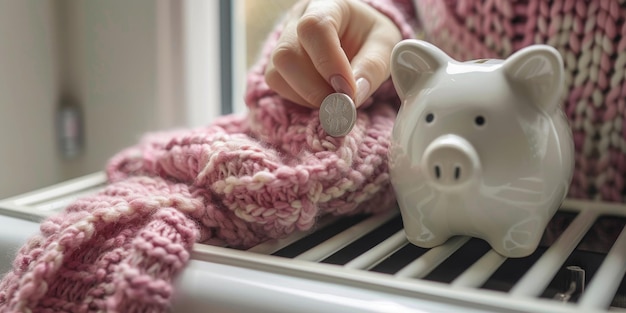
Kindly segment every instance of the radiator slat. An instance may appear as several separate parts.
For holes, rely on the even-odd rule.
[[[456,265],[454,274],[449,275],[452,287],[465,288],[449,288],[444,292],[461,293],[472,292],[472,301],[485,304],[484,297],[496,296],[491,299],[536,305],[552,305],[548,299],[533,299],[541,295],[579,243],[601,215],[626,216],[626,208],[623,204],[582,201],[567,199],[560,210],[579,213],[562,234],[545,253],[537,255],[523,266],[523,271],[531,265],[525,273],[514,273],[514,278],[505,281],[507,289],[513,284],[510,294],[480,293],[481,289],[471,290],[467,288],[480,288],[496,273],[510,265],[506,258],[487,247],[478,251],[472,249],[471,260],[461,254],[469,250],[472,244],[465,246],[470,237],[454,237],[444,244],[422,253],[425,249],[419,249],[420,257],[414,252],[399,225],[398,212],[392,211],[369,217],[361,216],[353,220],[329,216],[320,219],[310,231],[295,233],[283,239],[267,241],[247,251],[262,254],[279,254],[281,249],[303,245],[289,256],[297,255],[296,259],[318,262],[330,262],[329,256],[346,256],[343,260],[345,268],[354,270],[341,271],[342,267],[332,266],[327,268],[322,264],[292,262],[288,259],[252,254],[246,255],[239,251],[229,249],[217,250],[225,254],[241,255],[249,260],[249,268],[260,269],[257,258],[266,258],[276,263],[276,272],[305,271],[313,266],[319,266],[319,272],[315,272],[312,279],[322,274],[327,275],[331,282],[353,284],[361,287],[372,282],[359,276],[380,280],[378,288],[393,286],[388,292],[402,294],[409,290],[417,291],[415,295],[429,295],[431,289],[440,288],[430,282],[421,280]],[[0,214],[38,221],[62,209],[77,198],[100,191],[106,182],[106,175],[101,172],[0,201]],[[619,288],[626,273],[626,228],[624,228],[578,301],[578,305],[558,303],[550,308],[560,312],[604,312],[611,304],[615,305],[624,294]],[[192,253],[195,259],[216,261],[215,255],[210,255],[214,247],[196,244]],[[367,271],[394,258],[399,258],[391,271],[394,275]],[[224,263],[236,266],[241,265],[236,258]],[[223,242],[215,241],[204,244],[224,246]],[[350,275],[357,277],[352,281],[344,281]],[[375,236],[377,241],[368,241]],[[304,264],[301,270],[298,264]],[[395,273],[400,266],[404,267]]]
[[[338,217],[329,215],[324,217],[319,220],[316,226],[307,231],[299,231],[292,234],[284,238],[268,240],[249,249],[247,251],[256,253],[265,254],[271,254],[276,252],[283,248],[292,244],[317,231],[337,221]]]
[[[549,284],[565,261],[585,235],[597,218],[597,213],[590,210],[586,210],[581,212],[563,233],[530,269],[511,290],[510,294],[513,296],[525,296],[536,297],[540,295]]]
[[[494,250],[490,250],[451,283],[455,287],[479,287],[483,285],[504,262],[507,258],[501,255]]]
[[[408,243],[404,230],[400,230],[393,235],[366,252],[344,265],[345,268],[363,269],[367,270],[375,266],[389,255],[393,253]]]
[[[458,236],[450,239],[444,244],[431,249],[418,258],[407,265],[395,274],[396,277],[405,277],[422,278],[427,275],[440,264],[444,261],[464,244],[471,238],[463,236]]]
[[[309,250],[295,257],[294,259],[313,261],[318,262],[322,260],[363,236],[368,233],[373,229],[382,225],[390,220],[398,214],[395,210],[375,215],[351,227]]]
[[[22,206],[30,206],[45,201],[84,190],[99,185],[105,184],[107,180],[105,172],[99,172],[74,179],[39,190],[34,191],[26,194],[7,199],[5,200],[14,202],[15,205]]]
[[[626,229],[623,229],[620,235],[612,247],[598,271],[592,279],[586,290],[583,294],[579,302],[581,307],[589,309],[605,309],[609,307],[626,272]]]
[[[73,202],[79,198],[86,196],[92,195],[103,190],[105,188],[99,185],[99,187],[89,188],[85,190],[69,194],[61,197],[46,201],[40,203],[35,206],[36,210],[45,211],[57,212],[62,210]]]

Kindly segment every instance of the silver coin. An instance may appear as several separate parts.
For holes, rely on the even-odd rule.
[[[319,116],[320,122],[324,130],[330,135],[334,137],[341,137],[347,135],[351,130],[355,124],[357,112],[355,104],[349,96],[343,93],[332,93],[323,100],[319,112]]]

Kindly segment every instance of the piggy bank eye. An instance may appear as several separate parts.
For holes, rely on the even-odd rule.
[[[434,114],[432,113],[428,113],[425,118],[425,121],[428,123],[430,123],[434,121]]]
[[[476,116],[474,121],[477,126],[483,126],[486,122],[485,118],[481,115],[477,115],[479,116]]]

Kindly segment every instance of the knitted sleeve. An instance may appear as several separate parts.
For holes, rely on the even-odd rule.
[[[166,312],[173,293],[172,281],[183,269],[189,258],[189,251],[195,242],[221,242],[233,247],[249,247],[269,238],[281,237],[294,231],[312,228],[319,216],[326,214],[344,215],[393,209],[394,196],[388,176],[387,156],[397,103],[390,90],[372,106],[360,110],[353,130],[343,138],[329,137],[322,128],[316,111],[285,101],[267,87],[262,75],[272,47],[281,32],[278,28],[270,37],[264,51],[264,56],[250,73],[246,98],[249,111],[245,116],[230,115],[221,117],[205,127],[147,134],[139,143],[120,152],[110,160],[106,170],[110,181],[104,191],[77,200],[64,211],[41,223],[41,233],[33,237],[18,252],[11,271],[0,282],[0,312]],[[391,1],[371,1],[395,21],[407,37],[409,33],[406,11],[391,7]]]
[[[428,40],[440,47],[450,55],[460,60],[490,57],[504,58],[523,47],[533,44],[547,44],[556,48],[561,54],[565,63],[565,100],[564,107],[573,132],[576,151],[576,165],[569,196],[621,202],[626,201],[626,127],[622,127],[626,113],[624,99],[626,95],[626,79],[623,71],[626,60],[626,3],[617,0],[599,1],[532,0],[520,2],[511,1],[449,0],[421,0],[416,2],[419,18]]]
[[[248,75],[247,88],[245,99],[248,106],[255,106],[263,97],[276,95],[265,82],[264,73],[274,47],[282,32],[282,25],[278,25],[269,36],[268,40],[265,43],[258,61],[251,69]],[[417,22],[414,6],[412,0],[361,0],[386,15],[398,28],[404,39],[415,37],[414,29]],[[392,101],[397,97],[393,86],[390,79],[384,83],[370,99],[363,104],[363,107],[367,107],[374,102],[387,101]],[[287,100],[281,99],[274,100],[282,102]]]
[[[267,237],[279,237],[298,229],[310,229],[318,216],[326,213],[337,214],[353,214],[357,212],[382,210],[390,207],[394,197],[388,178],[387,161],[387,148],[399,100],[391,83],[384,85],[369,101],[377,103],[359,111],[354,129],[344,139],[327,136],[320,124],[317,111],[294,104],[279,96],[265,83],[264,72],[282,30],[279,24],[266,41],[257,64],[249,70],[245,99],[248,109],[247,116],[224,116],[205,128],[175,132],[149,134],[139,144],[120,153],[109,162],[108,173],[112,182],[121,181],[130,176],[145,175],[157,175],[168,180],[186,183],[207,190],[227,218],[237,220],[233,225],[245,225],[244,230],[219,231],[214,235],[234,246],[248,246]],[[413,36],[412,26],[415,20],[411,1],[367,0],[369,4],[390,18],[398,27],[405,38]],[[203,223],[215,228],[215,221]]]
[[[388,17],[393,22],[394,22],[402,34],[403,38],[414,38],[414,31],[417,21],[416,12],[412,0],[361,0],[363,1]]]

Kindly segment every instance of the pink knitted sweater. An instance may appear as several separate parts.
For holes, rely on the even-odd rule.
[[[350,214],[388,209],[394,201],[387,174],[386,155],[398,101],[391,84],[387,82],[368,100],[370,105],[360,111],[354,130],[343,139],[326,136],[314,111],[294,105],[277,96],[264,82],[263,74],[270,52],[280,33],[278,28],[269,38],[260,61],[250,72],[246,97],[249,113],[245,117],[225,116],[204,128],[149,134],[138,145],[121,152],[111,160],[107,168],[110,184],[100,193],[77,200],[62,213],[43,222],[40,234],[29,240],[18,252],[11,270],[0,283],[0,312],[165,312],[173,295],[172,280],[185,266],[193,243],[219,239],[233,247],[248,247],[267,239],[310,228],[321,214]],[[567,65],[569,94],[566,107],[576,136],[577,166],[572,192],[574,196],[622,200],[626,167],[623,121],[625,96],[624,65],[624,25],[625,8],[616,1],[552,1],[550,8],[541,0],[515,2],[503,1],[456,1],[418,0],[421,23],[429,38],[456,57],[469,58],[505,55],[525,45],[538,42],[552,42],[564,54]],[[367,0],[370,4],[391,18],[400,28],[405,38],[411,37],[417,19],[411,1]]]
[[[626,113],[626,2],[617,0],[553,0],[549,1],[537,0],[510,1],[506,0],[483,1],[469,0],[420,0],[415,2],[428,40],[439,46],[455,58],[462,60],[490,57],[502,58],[527,45],[541,43],[550,45],[558,49],[565,62],[565,80],[567,93],[564,106],[573,131],[576,150],[576,165],[569,196],[623,202],[626,198],[626,127],[622,126]]]

